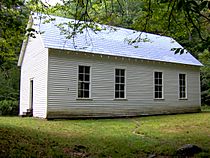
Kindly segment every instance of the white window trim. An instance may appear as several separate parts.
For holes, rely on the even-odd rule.
[[[92,66],[87,64],[78,64],[77,67],[77,75],[76,90],[76,100],[92,100]],[[90,68],[90,78],[89,93],[89,98],[82,98],[78,97],[78,90],[79,76],[79,66],[89,66]]]
[[[114,80],[113,88],[114,86],[114,91],[113,100],[127,100],[127,71],[126,67],[114,67],[114,76],[113,74],[114,78],[113,82]],[[115,73],[116,69],[124,69],[125,71],[125,87],[124,94],[124,98],[115,98]]]
[[[188,98],[188,86],[187,77],[187,73],[185,72],[179,72],[178,75],[178,99],[181,100],[187,100]],[[180,89],[179,85],[180,87],[179,83],[180,85],[179,80],[179,74],[185,74],[185,86],[186,84],[185,95],[187,97],[183,98],[180,98]]]
[[[164,98],[165,95],[164,94],[164,71],[160,70],[153,70],[153,99],[156,100],[164,100],[165,96]],[[162,72],[162,98],[155,98],[155,72]]]

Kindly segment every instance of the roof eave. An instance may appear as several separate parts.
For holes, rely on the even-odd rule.
[[[46,48],[51,49],[65,51],[69,51],[81,53],[82,52],[90,54],[102,55],[107,56],[120,57],[124,58],[128,58],[140,60],[152,61],[156,62],[169,63],[174,64],[187,65],[191,66],[202,67],[203,65],[203,64],[199,62],[199,64],[182,63],[176,62],[165,61],[159,60],[154,60],[143,58],[138,58],[126,56],[118,56],[111,54],[103,54],[100,52],[91,51],[85,50],[80,50],[70,49],[60,48],[56,48],[48,46],[46,46]]]
[[[29,37],[27,36],[25,40],[24,38],[22,45],[19,57],[18,62],[18,64],[16,65],[21,66],[22,64],[22,63],[25,53],[26,48],[28,43]],[[31,15],[30,14],[28,23],[26,29],[26,30],[31,27],[32,27],[33,23],[33,19]]]
[[[23,41],[20,53],[18,61],[18,64],[16,65],[21,66],[22,64],[22,63],[24,56],[26,48],[28,41],[28,36],[27,39],[26,39]]]

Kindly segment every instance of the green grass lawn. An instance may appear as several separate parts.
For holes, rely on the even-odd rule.
[[[200,146],[204,151],[194,156],[199,157],[210,157],[210,111],[206,111],[201,113],[189,114],[154,116],[133,118],[115,119],[80,120],[60,120],[48,121],[40,119],[32,118],[6,117],[0,117],[0,157],[80,157],[114,157],[147,157],[151,154],[155,154],[161,156],[174,156],[176,153],[176,149],[185,144],[194,144]]]

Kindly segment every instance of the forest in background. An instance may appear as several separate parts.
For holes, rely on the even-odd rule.
[[[34,36],[34,30],[30,28],[26,29],[29,16],[32,11],[47,14],[51,14],[76,19],[80,21],[85,21],[85,23],[72,24],[65,24],[69,27],[73,28],[74,32],[70,33],[64,30],[67,38],[71,38],[76,34],[82,32],[82,30],[88,27],[93,29],[93,31],[99,31],[97,28],[96,23],[105,24],[113,26],[118,26],[161,35],[170,36],[177,40],[184,48],[195,56],[204,65],[201,69],[201,82],[202,104],[205,105],[210,105],[210,2],[203,0],[99,0],[63,0],[62,4],[58,4],[54,6],[39,0],[31,0],[27,1],[21,0],[2,0],[0,3],[0,114],[17,114],[18,110],[19,91],[20,69],[17,65],[18,58],[23,40],[28,36]],[[184,50],[177,48],[174,53],[182,54]],[[140,37],[129,42],[132,43],[130,44],[141,41]]]

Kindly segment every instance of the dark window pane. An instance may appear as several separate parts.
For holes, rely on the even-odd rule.
[[[184,79],[182,85],[185,86],[185,81]]]
[[[89,83],[84,83],[84,88],[85,90],[89,90]]]
[[[122,82],[123,78],[121,77],[119,77],[119,83],[123,83],[123,80]]]
[[[159,79],[159,84],[162,85],[162,79]]]
[[[157,83],[158,85],[161,84],[160,79],[157,79]]]
[[[115,98],[119,98],[119,91],[115,91]]]
[[[158,78],[161,79],[162,79],[162,72],[159,72],[158,74]]]
[[[155,85],[155,91],[158,91],[159,90],[157,85],[156,87]]]
[[[85,66],[85,73],[88,74],[90,73],[90,67],[89,66]]]
[[[159,78],[162,78],[162,72],[159,72]]]
[[[90,81],[90,77],[89,74],[85,74],[85,81]]]
[[[183,84],[184,86],[184,80],[180,80],[181,87]]]
[[[79,81],[83,81],[84,79],[83,75],[84,76],[83,74],[79,74]]]
[[[180,93],[182,93],[182,88],[180,86]]]
[[[119,78],[120,77],[116,77],[115,80],[116,83],[120,83]]]
[[[162,98],[162,92],[159,92],[159,98]]]
[[[122,78],[120,79],[121,83],[125,83],[125,78],[124,77],[120,77]]]
[[[158,73],[158,77],[160,80],[161,76],[161,73],[159,71]]]
[[[80,89],[84,89],[84,82],[79,82],[78,85],[79,90]]]
[[[117,69],[115,70],[116,76],[118,76],[120,75],[119,69]]]
[[[125,70],[121,69],[121,73],[120,74],[121,76],[125,76]]]
[[[155,92],[155,98],[158,98],[158,92]]]
[[[84,91],[84,98],[89,98],[89,91]]]
[[[157,77],[158,79],[158,73],[156,71],[154,76],[156,80]]]
[[[81,89],[84,89],[85,87],[85,83],[83,82],[81,82]]]
[[[120,91],[120,98],[124,98],[124,91]]]
[[[158,81],[155,77],[154,83],[155,81],[155,84],[158,84]]]
[[[183,94],[184,93],[180,92],[180,98],[183,98]]]
[[[78,97],[81,97],[81,90],[78,90]]]
[[[185,78],[185,74],[180,74],[179,76],[181,80],[184,80]]]
[[[161,90],[160,89],[159,86],[155,86],[155,88],[157,92]]]
[[[82,90],[78,90],[78,97],[81,98],[83,97],[83,91]]]
[[[79,66],[79,73],[84,73],[84,66]]]
[[[121,85],[117,84],[116,83],[115,88],[116,91],[120,90],[120,86]]]
[[[159,86],[159,91],[162,92],[162,86]]]
[[[121,84],[120,86],[120,90],[123,90],[124,92],[124,84]]]
[[[82,83],[80,81],[78,84],[78,89],[82,89]]]

